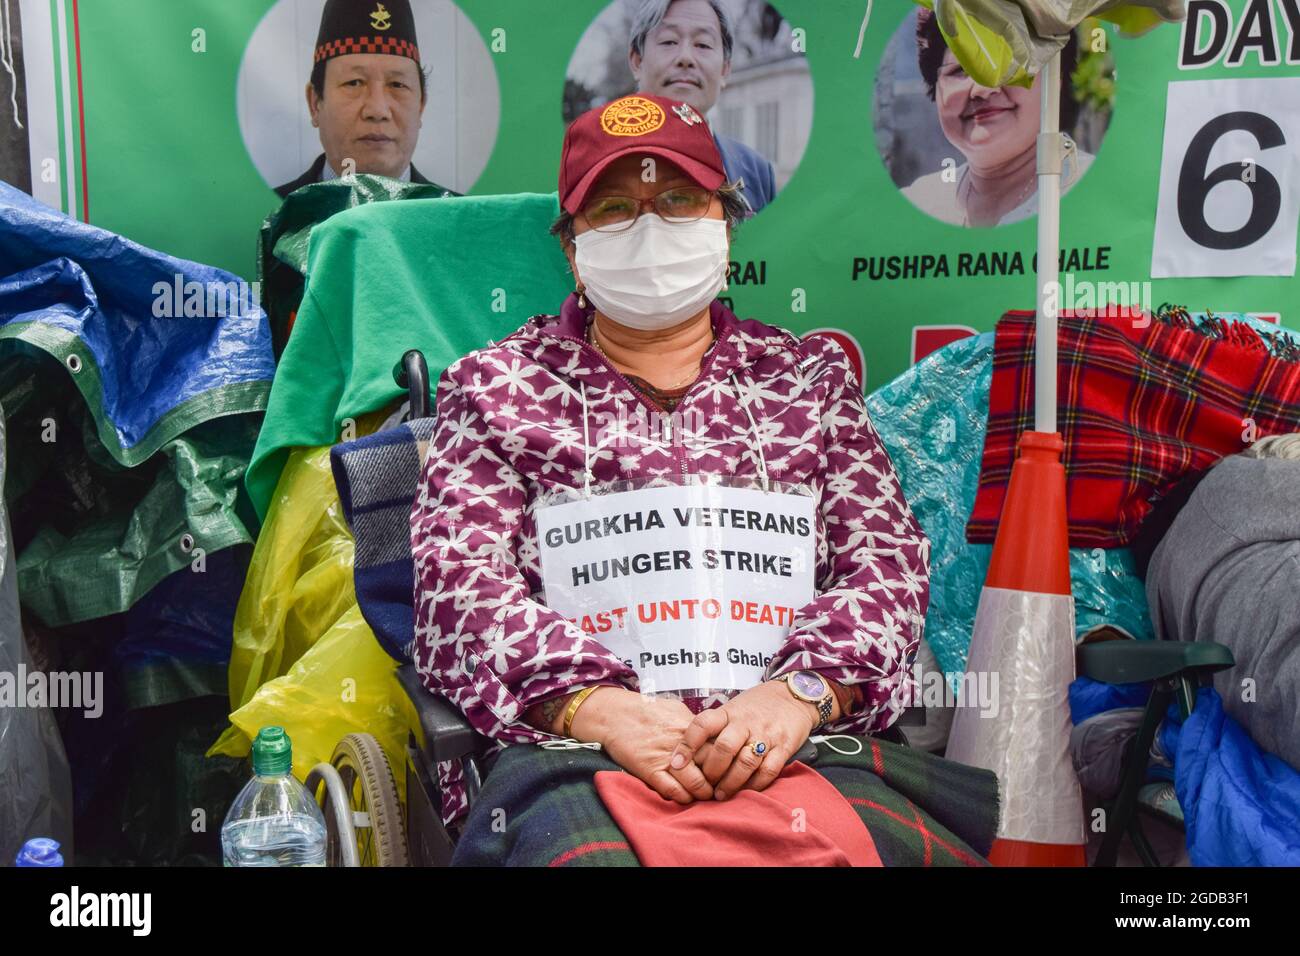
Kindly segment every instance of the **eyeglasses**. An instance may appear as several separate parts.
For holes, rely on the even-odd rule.
[[[665,221],[671,223],[687,223],[701,220],[709,211],[714,195],[710,190],[695,186],[671,188],[645,200],[627,196],[604,196],[593,199],[584,204],[579,213],[592,229],[603,232],[617,232],[629,228],[648,205]]]

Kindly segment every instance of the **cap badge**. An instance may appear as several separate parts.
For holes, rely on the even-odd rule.
[[[682,103],[672,108],[674,113],[689,126],[704,122],[703,118],[688,104]]]
[[[376,8],[370,15],[371,23],[373,28],[380,31],[385,31],[391,28],[391,15],[382,3],[378,3]]]
[[[610,103],[601,114],[601,127],[607,134],[617,136],[642,136],[653,132],[662,127],[666,119],[664,112],[659,105],[643,97],[629,96]]]

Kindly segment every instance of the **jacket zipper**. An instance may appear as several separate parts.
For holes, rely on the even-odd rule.
[[[554,338],[577,342],[587,353],[594,356],[607,367],[633,396],[640,403],[653,415],[664,415],[664,410],[651,404],[607,358],[584,338],[568,335],[553,334]],[[674,452],[680,465],[684,485],[689,479],[689,470],[684,447],[672,432],[670,415],[665,429],[669,434],[669,440],[673,442]],[[694,384],[706,378],[715,363],[719,350],[718,345],[721,340],[716,340],[709,358],[696,381],[679,402],[674,411],[680,411],[694,390]]]
[[[689,474],[687,461],[684,444],[680,442],[679,436],[675,435],[672,430],[671,415],[665,422],[665,430],[667,433],[667,439],[672,443],[674,450],[674,454],[677,458],[681,468],[683,486],[689,482]],[[680,404],[676,407],[680,408]]]

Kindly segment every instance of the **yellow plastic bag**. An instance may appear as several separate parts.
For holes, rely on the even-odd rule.
[[[247,703],[232,714],[233,732],[243,739],[242,753],[232,753],[219,742],[212,751],[238,756],[248,752],[249,742],[264,725],[282,725],[293,742],[293,772],[303,780],[315,763],[328,762],[339,740],[349,733],[369,732],[377,739],[390,761],[401,800],[405,800],[404,750],[407,733],[417,719],[414,708],[394,677],[398,663],[381,648],[363,617],[355,602],[283,675],[262,685]]]
[[[233,723],[207,753],[245,757],[261,725],[284,725],[294,741],[294,772],[329,758],[339,738],[353,731],[373,732],[392,757],[402,752],[406,726],[380,734],[407,699],[392,677],[396,662],[384,653],[360,613],[353,582],[354,543],[342,511],[330,465],[330,446],[293,449],[284,467],[255,548],[235,616],[228,680]],[[358,418],[354,438],[377,431],[391,411],[385,409]]]

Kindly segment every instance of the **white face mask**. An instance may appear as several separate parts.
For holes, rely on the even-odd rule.
[[[690,223],[668,223],[653,213],[644,213],[628,229],[613,233],[591,230],[575,237],[575,262],[587,296],[601,313],[628,327],[646,330],[667,328],[677,325],[706,308],[726,285],[729,251],[726,221],[706,218]]]

